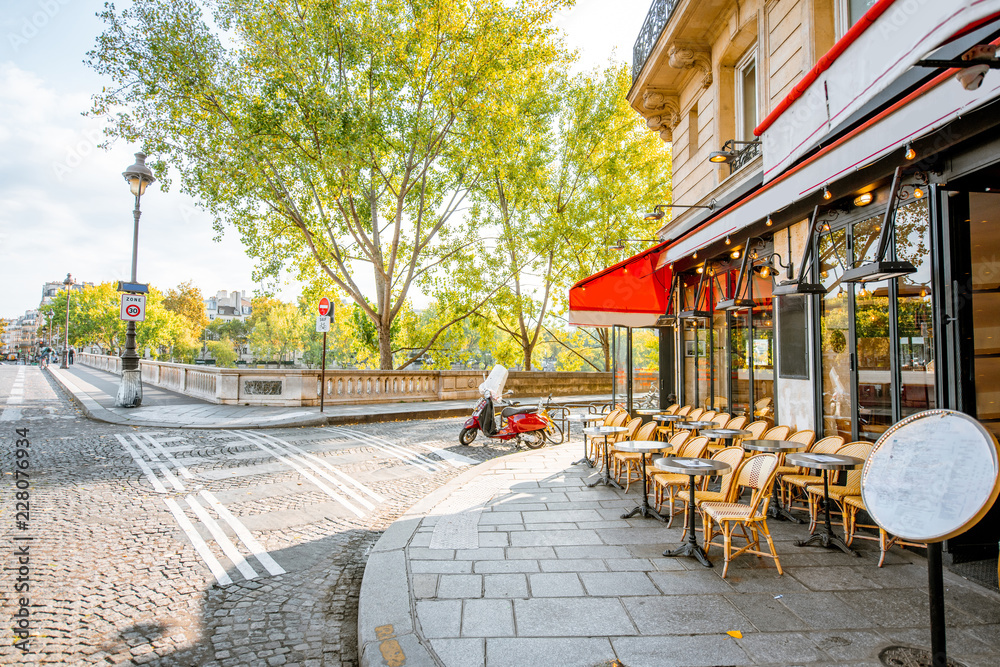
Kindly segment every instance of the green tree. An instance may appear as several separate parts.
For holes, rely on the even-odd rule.
[[[626,65],[615,63],[603,70],[561,80],[553,90],[549,79],[525,80],[523,94],[510,102],[518,109],[519,141],[493,145],[492,178],[483,180],[475,196],[485,228],[495,231],[498,250],[481,263],[484,272],[501,282],[501,270],[510,276],[497,297],[489,301],[492,320],[522,349],[521,365],[531,370],[535,349],[547,337],[566,346],[577,337],[566,335],[551,314],[565,311],[567,289],[576,281],[619,260],[607,247],[618,238],[650,237],[653,231],[641,219],[642,212],[669,198],[670,151],[642,125],[625,100],[631,81]],[[599,329],[590,335],[602,347],[603,371],[611,367],[607,332]]]
[[[165,177],[167,164],[177,165],[183,189],[204,203],[214,217],[217,230],[234,224],[258,265],[257,278],[278,274],[283,266],[294,266],[305,280],[328,279],[349,297],[376,329],[380,368],[393,366],[391,332],[412,288],[466,243],[470,233],[456,212],[483,175],[485,162],[480,149],[488,135],[514,136],[508,99],[527,74],[565,57],[549,23],[554,13],[572,0],[453,0],[449,2],[344,0],[325,2],[229,0],[142,0],[120,12],[110,5],[102,15],[107,27],[89,56],[89,65],[115,82],[93,100],[92,114],[108,119],[108,136],[138,143],[167,159],[153,166]],[[366,293],[356,276],[369,270],[375,293]]]
[[[255,357],[276,360],[292,360],[296,352],[302,351],[304,347],[303,332],[303,316],[295,305],[264,297],[253,299],[252,328],[249,335],[250,348]]]
[[[227,337],[217,341],[209,341],[205,344],[215,360],[217,366],[229,368],[235,367],[235,363],[237,359],[237,355],[234,348],[234,344],[232,340]]]

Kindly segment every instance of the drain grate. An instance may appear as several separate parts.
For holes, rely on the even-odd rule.
[[[902,646],[891,646],[882,650],[879,654],[880,662],[888,667],[932,667],[931,653],[926,650]],[[967,667],[962,663],[948,658],[946,667]]]

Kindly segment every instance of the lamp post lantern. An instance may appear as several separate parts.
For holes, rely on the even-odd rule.
[[[139,357],[135,349],[135,321],[129,321],[127,327],[125,349],[122,355],[122,378],[116,399],[116,407],[140,407],[142,399],[142,392]],[[131,270],[131,283],[137,283],[137,251],[140,210],[140,200],[147,187],[156,180],[150,168],[145,164],[146,154],[142,152],[135,153],[136,162],[122,173],[135,199],[135,205],[133,211],[134,223]]]
[[[65,339],[60,368],[64,369],[68,369],[68,358],[69,342],[68,338],[69,328],[69,309],[71,294],[71,288],[75,281],[69,272],[63,282],[63,284],[66,288],[66,316]]]

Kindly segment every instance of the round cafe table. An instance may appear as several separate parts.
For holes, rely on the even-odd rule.
[[[609,457],[608,436],[613,435],[627,431],[627,428],[620,426],[600,426],[584,428],[584,433],[592,438],[604,436],[604,464],[602,474],[596,481],[587,484],[588,488],[603,484],[623,490],[625,489],[615,480],[610,477],[609,472]]]
[[[589,422],[604,421],[608,415],[595,413],[572,413],[565,418],[571,422],[577,422],[585,424]],[[584,438],[583,445],[583,449],[584,457],[577,461],[571,465],[585,464],[592,468],[593,464],[590,459],[587,451],[586,438]],[[567,441],[571,435],[567,431]]]
[[[862,466],[865,461],[857,457],[833,454],[791,453],[786,456],[786,464],[822,470],[824,493],[824,521],[814,533],[807,540],[795,542],[797,546],[812,546],[817,545],[827,548],[838,548],[849,554],[860,556],[857,552],[850,548],[843,539],[833,533],[830,520],[828,475],[831,470],[837,471],[854,469]]]
[[[699,430],[718,426],[714,421],[695,421],[678,421],[675,426],[685,429],[692,430],[692,435],[696,436],[699,435]]]
[[[744,440],[741,445],[746,449],[770,453],[783,454],[800,451],[806,448],[805,444],[790,441],[763,439]],[[780,504],[777,479],[772,487],[772,499],[767,513],[770,518],[790,521],[800,524],[804,521],[793,515],[784,507]]]
[[[666,411],[661,409],[643,408],[639,408],[634,411],[636,414],[644,416],[652,416],[661,414]]]
[[[688,538],[678,549],[672,550],[668,549],[663,552],[664,557],[686,556],[696,558],[704,567],[713,567],[704,551],[697,543],[697,534],[695,528],[695,477],[700,476],[717,476],[730,470],[730,466],[726,463],[711,459],[680,457],[658,458],[653,464],[658,468],[668,472],[684,474],[689,476],[689,498],[688,513],[689,519]]]
[[[651,516],[665,522],[667,519],[651,508],[648,502],[648,494],[647,477],[645,472],[647,461],[647,452],[665,452],[672,449],[672,446],[661,441],[628,441],[617,444],[616,449],[620,451],[638,453],[642,454],[642,465],[640,473],[643,485],[641,503],[627,513],[623,514],[621,518],[626,519],[639,514],[645,518]]]
[[[657,414],[652,417],[653,420],[662,424],[669,424],[671,430],[670,435],[672,436],[674,432],[674,423],[685,420],[683,416],[674,414]]]
[[[732,442],[734,438],[749,435],[753,435],[751,431],[741,429],[719,428],[706,428],[701,431],[699,435],[704,435],[713,438],[717,438],[727,442],[727,446],[732,446]]]

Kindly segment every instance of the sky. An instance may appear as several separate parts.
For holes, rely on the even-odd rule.
[[[103,140],[101,122],[81,115],[90,107],[90,96],[108,83],[82,63],[104,26],[97,16],[105,0],[2,0],[0,11],[0,285],[0,317],[15,317],[39,305],[43,282],[63,280],[68,272],[78,281],[98,283],[130,278],[133,198],[121,174],[133,161],[138,146],[116,143],[106,151],[96,146]],[[253,261],[247,257],[235,231],[230,229],[217,241],[210,217],[197,207],[197,202],[178,192],[176,185],[165,193],[154,184],[141,199],[137,280],[165,289],[190,279],[206,296],[221,290],[253,291],[259,287],[252,280]],[[555,22],[564,32],[568,46],[579,51],[578,71],[604,66],[611,57],[631,62],[631,51],[648,9],[650,0],[578,0],[574,7],[561,13]],[[289,281],[278,294],[287,301],[298,297],[300,286]],[[126,0],[115,3],[120,10],[129,4]]]

